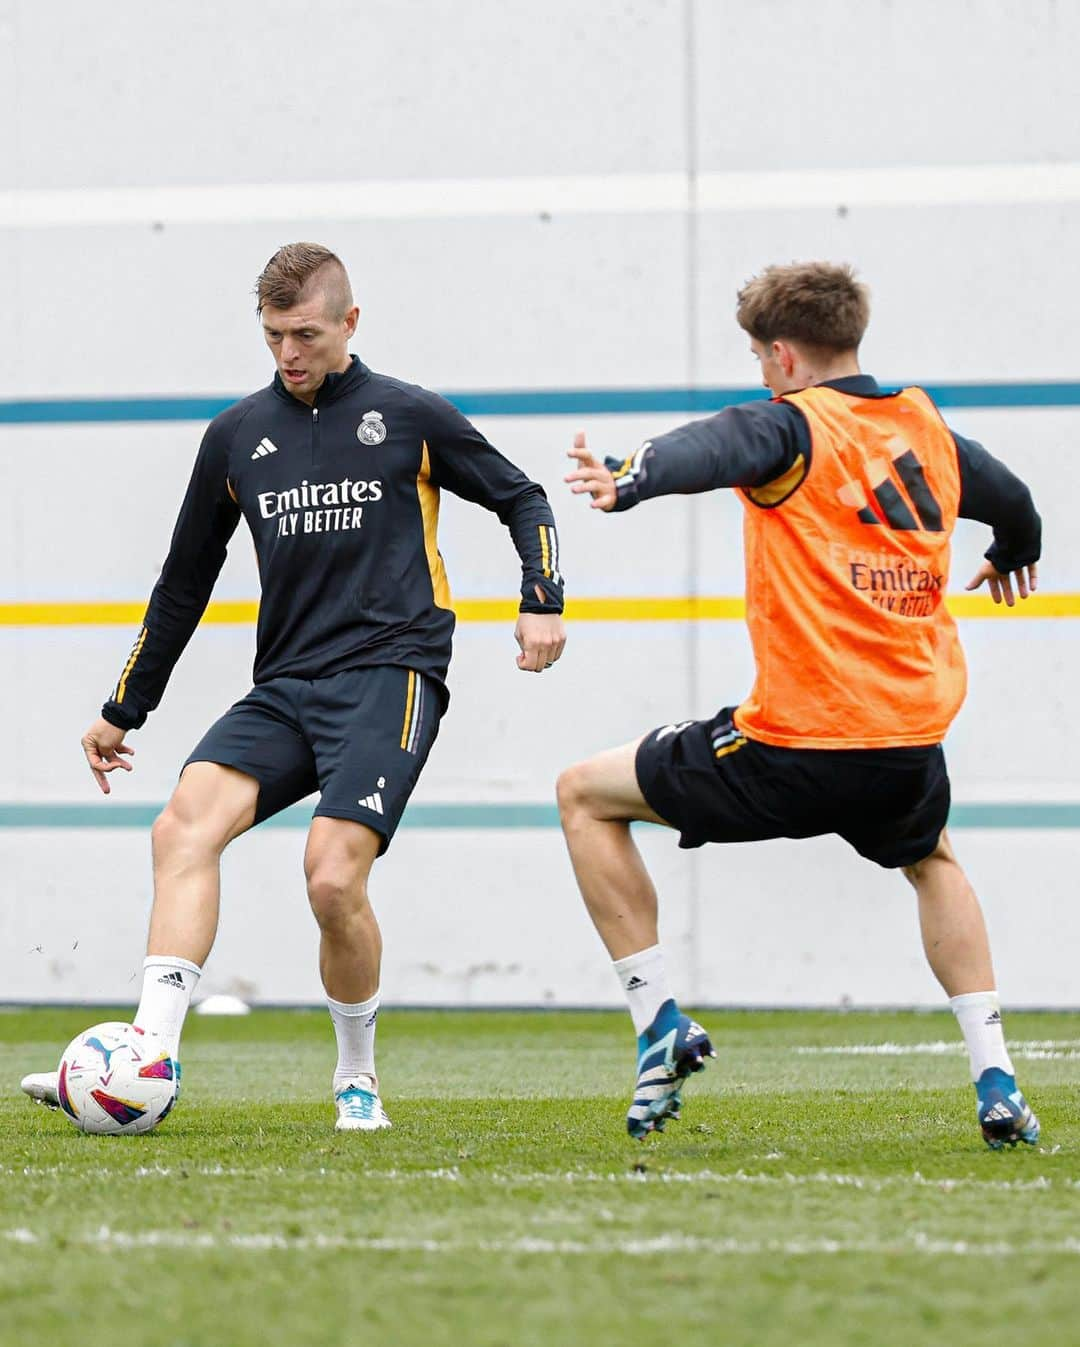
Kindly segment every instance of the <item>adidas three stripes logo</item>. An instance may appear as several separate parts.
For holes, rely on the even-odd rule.
[[[268,437],[264,437],[251,455],[251,459],[254,460],[278,452],[278,448]]]

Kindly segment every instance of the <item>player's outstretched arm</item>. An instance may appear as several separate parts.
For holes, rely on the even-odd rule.
[[[111,792],[107,774],[119,768],[129,772],[133,770],[133,764],[125,760],[123,755],[132,756],[135,750],[123,742],[127,731],[110,723],[103,718],[98,718],[82,737],[81,745],[92,773],[103,793],[107,795]]]
[[[592,497],[591,508],[611,511],[616,503],[617,496],[614,476],[609,468],[596,460],[586,445],[586,436],[582,430],[575,434],[572,448],[567,456],[577,461],[578,467],[564,478],[571,486],[571,491],[576,494],[589,493]]]
[[[995,604],[1015,605],[1014,584],[1021,600],[1028,598],[1037,588],[1037,564],[1041,551],[1041,520],[1027,485],[982,446],[953,432],[956,447],[961,489],[958,516],[991,525],[994,535],[993,543],[984,555],[985,560],[965,588],[969,591],[976,590],[986,581]]]
[[[1015,577],[1016,591],[1021,599],[1026,599],[1037,590],[1037,567],[1034,563],[1017,569],[1013,572],[999,572],[990,561],[984,561],[975,574],[965,587],[968,592],[979,588],[986,581],[994,604],[1004,603],[1010,607],[1016,605],[1012,582]]]

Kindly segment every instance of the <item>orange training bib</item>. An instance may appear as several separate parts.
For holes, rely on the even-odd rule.
[[[876,748],[933,744],[943,738],[966,693],[966,671],[955,625],[944,604],[960,488],[955,442],[927,394],[917,387],[879,398],[854,397],[825,387],[813,387],[784,397],[805,415],[811,431],[810,463],[800,460],[778,482],[739,491],[745,507],[746,606],[756,668],[754,690],[738,709],[735,720],[747,736],[774,745],[805,748]]]

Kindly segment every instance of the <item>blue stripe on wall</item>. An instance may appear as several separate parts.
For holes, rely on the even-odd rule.
[[[446,395],[466,416],[521,416],[650,413],[694,413],[718,411],[728,406],[768,396],[760,387],[735,387],[667,388],[553,389],[453,392]],[[233,397],[198,396],[192,397],[92,398],[0,401],[0,424],[37,424],[184,421],[206,422],[237,400]],[[1080,381],[1030,382],[946,383],[922,385],[941,408],[1019,408],[1080,406]]]
[[[0,829],[33,828],[62,829],[82,828],[147,829],[161,810],[162,804],[122,804],[102,801],[96,804],[52,803],[0,803]],[[555,829],[558,825],[558,813],[554,804],[534,803],[487,804],[483,803],[458,803],[436,804],[413,803],[407,810],[400,825],[404,828],[454,829]],[[949,822],[951,828],[1028,829],[1080,829],[1080,803],[1037,802],[1029,803],[994,803],[953,804]],[[260,826],[271,828],[304,829],[310,824],[313,806],[297,805],[283,811]]]

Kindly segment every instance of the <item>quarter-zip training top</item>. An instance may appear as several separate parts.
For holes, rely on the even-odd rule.
[[[448,584],[436,539],[440,488],[492,510],[509,530],[522,562],[521,612],[562,612],[562,587],[553,515],[543,490],[496,450],[448,401],[427,390],[372,371],[354,356],[347,371],[327,376],[311,407],[292,396],[280,379],[217,415],[206,430],[162,569],[134,647],[102,715],[120,728],[137,728],[160,702],[171,672],[205,610],[236,526],[243,515],[253,536],[261,584],[254,683],[285,675],[313,680],[353,668],[387,665],[407,667],[434,678],[446,705],[445,681],[455,623]]]

